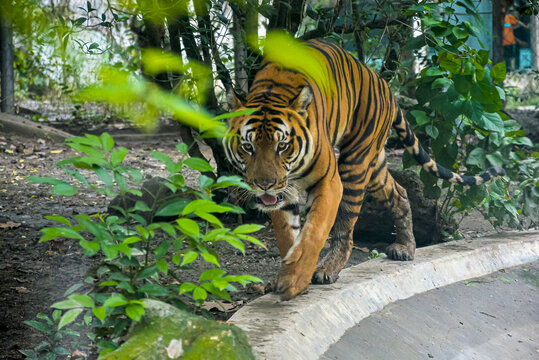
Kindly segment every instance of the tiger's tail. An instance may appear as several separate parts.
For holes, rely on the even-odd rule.
[[[424,149],[418,140],[409,123],[405,118],[401,108],[398,113],[393,125],[399,137],[406,149],[422,167],[426,171],[437,177],[453,183],[465,185],[479,185],[484,183],[495,177],[505,175],[505,169],[498,167],[491,167],[485,172],[477,176],[468,176],[458,174],[436,163]]]

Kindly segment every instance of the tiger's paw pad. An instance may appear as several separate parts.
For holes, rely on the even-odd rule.
[[[387,256],[391,259],[405,261],[410,261],[414,259],[414,251],[412,251],[406,246],[402,244],[397,243],[393,243],[387,247],[386,252]]]
[[[329,274],[322,270],[316,270],[312,277],[311,283],[314,284],[329,284],[333,283],[337,280],[338,276],[339,275],[333,275]]]

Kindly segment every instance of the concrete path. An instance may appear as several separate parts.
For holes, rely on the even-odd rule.
[[[368,317],[347,331],[339,341],[331,346],[320,359],[327,360],[352,360],[397,359],[401,360],[430,359],[508,359],[523,360],[539,359],[539,262],[534,262],[500,271],[482,277],[459,282],[442,288],[435,289],[389,305],[382,310]]]
[[[329,285],[310,286],[307,293],[287,302],[281,302],[277,295],[271,294],[259,298],[240,309],[229,321],[246,330],[256,355],[260,359],[312,360],[319,358],[351,328],[388,305],[427,291],[489,274],[504,269],[539,260],[539,232],[530,232],[515,232],[477,239],[456,241],[418,249],[413,262],[401,262],[378,258],[343,270],[337,282]],[[387,354],[390,337],[383,337],[371,346],[378,344],[383,355],[382,359],[392,359]],[[395,326],[396,330],[406,322],[405,314]],[[392,338],[411,336],[411,334],[396,332]],[[420,356],[412,359],[428,358],[428,351]],[[363,359],[362,355],[356,351],[354,359]],[[503,355],[492,359],[504,359]],[[452,311],[448,304],[446,311]],[[477,288],[470,285],[470,290]]]

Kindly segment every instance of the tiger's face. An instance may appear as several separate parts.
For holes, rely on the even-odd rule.
[[[235,111],[245,108],[256,109],[252,114],[231,118],[227,135],[223,140],[226,156],[236,169],[242,173],[246,182],[252,189],[252,194],[256,199],[256,205],[260,210],[267,211],[279,209],[289,201],[298,197],[293,185],[290,181],[296,179],[305,165],[313,143],[311,135],[306,126],[307,114],[307,108],[312,100],[312,91],[309,87],[305,87],[289,106],[272,106],[268,104],[254,106],[246,105],[236,102]]]

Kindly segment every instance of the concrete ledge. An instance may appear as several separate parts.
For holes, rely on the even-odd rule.
[[[66,138],[72,137],[74,136],[68,133],[43,124],[35,123],[20,116],[3,113],[0,113],[0,133],[13,133],[30,138],[48,138],[54,141],[60,142],[64,142]]]
[[[539,259],[539,232],[511,232],[478,239],[456,241],[418,249],[414,262],[398,262],[380,258],[343,270],[336,284],[310,286],[308,293],[287,302],[280,302],[279,297],[273,294],[266,295],[248,304],[238,311],[229,321],[243,329],[249,337],[255,353],[259,359],[300,359],[311,360],[319,357],[350,328],[366,317],[391,303],[432,289],[468,279],[483,276],[498,270],[530,262]]]

